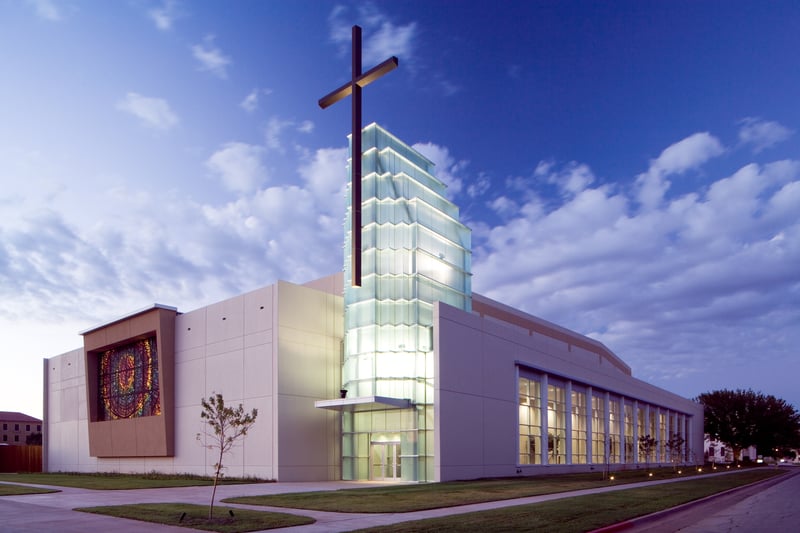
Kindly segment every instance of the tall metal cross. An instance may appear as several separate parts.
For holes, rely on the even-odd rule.
[[[361,56],[362,48],[361,28],[355,24],[352,28],[352,76],[351,80],[339,88],[320,99],[318,103],[322,110],[352,94],[351,183],[351,256],[352,286],[361,286],[361,253],[362,231],[362,189],[361,185],[362,163],[361,159],[362,149],[362,108],[361,89],[398,66],[398,59],[393,56],[366,72],[362,74],[362,60]]]

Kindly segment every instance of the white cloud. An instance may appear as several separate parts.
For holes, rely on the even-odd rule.
[[[366,40],[364,48],[364,63],[368,69],[392,56],[407,58],[413,57],[414,40],[416,35],[416,23],[410,23],[406,25],[397,26],[388,21],[383,21],[377,29]]]
[[[214,43],[214,35],[209,35],[204,38],[204,43],[192,46],[192,51],[195,58],[200,64],[200,70],[207,71],[221,79],[227,79],[227,68],[231,63],[231,59],[223,54],[223,53]]]
[[[485,174],[481,173],[476,178],[472,180],[467,187],[466,192],[471,198],[475,198],[482,195],[488,191],[491,187],[491,181]]]
[[[229,142],[211,156],[206,162],[206,166],[218,176],[225,187],[232,191],[244,193],[252,192],[268,180],[268,173],[262,162],[262,157],[265,150],[261,147],[239,142]]]
[[[362,35],[363,49],[362,53],[364,70],[370,68],[392,56],[396,56],[406,61],[413,61],[415,41],[417,33],[417,24],[413,22],[403,25],[394,24],[386,15],[371,4],[367,3],[359,6],[357,16],[358,23],[363,29]],[[352,21],[347,15],[347,9],[342,6],[337,6],[332,10],[329,20],[331,31],[331,40],[340,46],[340,51],[344,54],[350,49]]]
[[[252,113],[257,109],[258,105],[258,101],[259,89],[253,89],[244,99],[239,105],[246,111]]]
[[[284,138],[287,132],[291,132],[307,134],[312,132],[314,128],[314,123],[307,120],[300,122],[294,120],[284,119],[277,117],[271,117],[268,122],[265,131],[265,144],[268,149],[276,151],[280,153],[285,153]]]
[[[638,190],[638,199],[644,209],[652,209],[660,204],[671,184],[665,177],[672,175],[681,174],[699,167],[707,161],[724,153],[724,147],[718,139],[707,132],[699,132],[675,143],[663,150],[659,157],[651,161],[648,171],[638,176],[636,182]]]
[[[789,138],[794,132],[778,123],[773,121],[765,121],[758,118],[748,117],[740,121],[739,139],[742,144],[751,145],[754,153],[758,153],[765,149],[769,148]]]
[[[650,172],[656,172],[663,176],[674,174],[681,174],[691,169],[696,168],[714,157],[721,155],[724,151],[724,147],[717,138],[707,132],[699,132],[675,143],[663,150],[659,157],[651,162]]]
[[[157,28],[162,31],[167,31],[171,29],[174,22],[178,15],[178,4],[177,0],[164,0],[161,6],[152,9],[148,11],[148,15],[153,21]]]
[[[578,163],[574,161],[569,162],[561,169],[557,171],[553,171],[554,163],[542,161],[537,166],[534,172],[535,177],[543,178],[549,183],[557,185],[563,194],[574,195],[579,193],[584,190],[595,181],[595,177],[588,165]]]
[[[489,206],[494,212],[503,217],[507,217],[518,213],[519,207],[513,200],[505,196],[501,196],[489,202]]]
[[[117,103],[117,109],[127,112],[137,117],[147,126],[162,130],[167,130],[177,125],[179,121],[178,117],[171,109],[167,101],[160,98],[146,97],[134,92],[130,92],[126,94],[125,98]]]
[[[27,0],[27,3],[32,6],[39,17],[50,21],[57,21],[61,20],[62,16],[60,9],[53,0]]]
[[[695,192],[672,199],[661,199],[648,210],[637,211],[638,189],[625,194],[578,179],[577,194],[563,196],[557,204],[544,205],[534,199],[520,206],[506,196],[499,196],[490,206],[507,221],[480,236],[474,247],[474,290],[602,340],[637,370],[637,376],[674,389],[674,383],[698,372],[713,374],[714,359],[698,360],[697,353],[719,353],[728,365],[769,364],[771,356],[791,352],[800,335],[794,326],[800,318],[796,303],[800,281],[800,177],[800,161],[779,161],[767,164],[749,164]],[[660,177],[693,169],[722,151],[721,145],[711,138],[697,137],[666,149],[643,175]],[[546,161],[537,168],[539,176],[566,175],[574,178]],[[703,390],[691,390],[683,394],[697,394]]]
[[[249,113],[253,112],[258,108],[260,95],[266,96],[272,94],[272,89],[260,89],[256,88],[251,91],[242,101],[239,106]]]
[[[461,191],[463,182],[461,177],[458,174],[468,165],[468,161],[464,160],[457,161],[451,156],[447,147],[440,146],[430,142],[425,143],[417,143],[411,146],[435,164],[434,171],[434,175],[440,180],[447,185],[447,196],[451,198]]]
[[[318,198],[328,200],[333,197],[337,196],[343,197],[347,182],[347,166],[348,148],[326,148],[317,150],[311,160],[300,167],[299,174],[306,182],[310,191]],[[342,200],[341,205],[344,214],[344,204]]]

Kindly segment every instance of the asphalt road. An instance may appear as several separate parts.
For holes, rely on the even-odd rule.
[[[624,530],[627,533],[678,533],[789,533],[800,532],[800,503],[796,497],[800,492],[800,468],[793,468],[789,474],[756,486],[738,490],[698,503],[686,506],[684,509],[668,512],[654,520],[649,520]]]

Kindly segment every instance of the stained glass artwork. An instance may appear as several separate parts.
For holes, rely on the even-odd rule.
[[[161,414],[159,390],[156,338],[150,337],[103,352],[99,358],[99,420],[127,419]]]

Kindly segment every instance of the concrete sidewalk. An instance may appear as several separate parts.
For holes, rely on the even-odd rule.
[[[72,511],[73,508],[138,503],[176,502],[208,505],[211,487],[192,487],[103,491],[62,487],[47,487],[59,489],[57,493],[0,497],[0,532],[57,531],[61,533],[79,533],[114,529],[127,532],[186,532],[186,528],[174,527]],[[341,532],[408,521],[502,508],[665,483],[680,482],[684,479],[669,480],[650,481],[514,499],[404,513],[341,513],[221,503],[222,499],[229,497],[360,488],[385,484],[362,482],[271,483],[221,486],[217,488],[217,504],[232,507],[296,514],[315,518],[316,524],[268,531],[289,531],[297,533]]]

